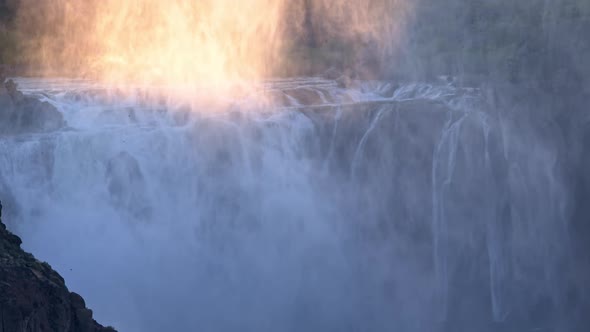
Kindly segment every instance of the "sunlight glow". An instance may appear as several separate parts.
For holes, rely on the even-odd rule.
[[[380,0],[358,1],[336,0],[249,0],[245,1],[227,0],[86,0],[55,0],[51,1],[23,0],[19,17],[20,28],[25,37],[24,47],[31,63],[37,64],[44,75],[57,75],[90,77],[115,85],[139,84],[146,85],[164,85],[168,87],[204,86],[218,90],[234,90],[235,84],[258,81],[273,76],[278,68],[297,61],[290,58],[290,52],[306,33],[310,18],[314,20],[313,31],[324,44],[336,41],[347,45],[349,54],[373,41],[373,53],[390,52],[399,33],[400,18],[406,7],[404,0]]]

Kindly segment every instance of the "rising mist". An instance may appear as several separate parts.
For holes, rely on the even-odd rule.
[[[11,7],[2,33],[14,39],[18,56],[2,53],[23,95],[49,103],[60,122],[46,119],[19,104],[18,92],[0,100],[0,118],[10,130],[0,133],[0,193],[8,227],[22,237],[26,248],[61,272],[71,289],[83,295],[99,321],[125,331],[401,331],[413,332],[588,331],[590,306],[590,225],[589,127],[590,7],[583,1],[409,1],[266,1],[22,1]]]

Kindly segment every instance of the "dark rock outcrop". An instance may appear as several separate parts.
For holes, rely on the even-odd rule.
[[[17,134],[25,132],[51,132],[65,127],[66,123],[62,115],[54,106],[47,102],[41,101],[36,98],[25,95],[17,89],[17,84],[10,80],[5,82],[5,78],[0,73],[0,135],[6,135]]]
[[[43,331],[68,332],[114,332],[114,328],[101,326],[92,318],[93,314],[91,310],[87,308],[81,296],[68,290],[62,277],[46,263],[36,260],[33,255],[25,252],[20,248],[21,239],[7,230],[5,226],[0,219],[0,331],[38,332]],[[2,207],[0,203],[0,217]]]
[[[108,188],[112,202],[117,208],[130,211],[132,216],[143,219],[148,218],[151,214],[151,209],[145,196],[146,189],[145,186],[145,180],[138,161],[132,155],[127,152],[121,152],[107,161],[106,168],[106,173]]]

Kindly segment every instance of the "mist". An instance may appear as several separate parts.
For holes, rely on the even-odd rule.
[[[0,194],[8,227],[23,238],[23,247],[61,273],[70,289],[83,295],[96,320],[125,331],[587,331],[590,306],[590,251],[588,149],[588,40],[590,9],[584,2],[568,0],[560,4],[543,1],[375,1],[254,1],[241,4],[228,1],[86,1],[21,1],[7,24],[21,40],[7,70],[24,94],[51,104],[63,117],[65,125],[57,130],[30,130],[12,117],[0,117],[13,130],[0,133]]]
[[[356,66],[359,54],[356,49],[371,47],[374,59],[382,60],[387,56],[392,56],[411,10],[411,5],[399,0],[372,0],[364,3],[336,0],[306,1],[274,1],[262,0],[239,4],[232,1],[194,1],[178,0],[166,2],[142,0],[122,3],[118,1],[35,1],[23,0],[18,7],[14,23],[22,41],[21,47],[31,71],[38,75],[62,75],[95,78],[114,84],[153,84],[192,85],[196,84],[221,85],[246,80],[250,83],[265,78],[316,69],[309,68],[308,47],[316,48],[327,46],[337,48],[327,52],[339,59],[341,65]]]

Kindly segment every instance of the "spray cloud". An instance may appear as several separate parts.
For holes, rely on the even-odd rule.
[[[188,84],[201,83],[219,85],[243,80],[252,81],[287,73],[300,73],[318,58],[324,58],[326,62],[350,67],[360,65],[368,58],[381,59],[391,56],[401,35],[409,7],[405,0],[346,1],[342,0],[256,0],[242,1],[220,0],[173,0],[169,1],[147,0],[120,1],[112,0],[96,1],[59,0],[53,1],[22,0],[18,17],[19,30],[22,35],[24,62],[37,68],[37,73],[90,77],[113,83],[143,83]],[[371,56],[362,55],[368,49]]]

